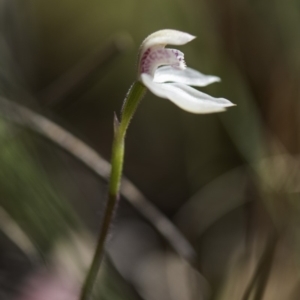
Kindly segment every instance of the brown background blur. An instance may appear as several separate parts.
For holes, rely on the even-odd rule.
[[[158,29],[171,28],[197,35],[197,40],[179,48],[184,52],[187,65],[204,73],[220,76],[223,80],[202,90],[214,96],[227,98],[238,105],[221,114],[203,115],[190,114],[148,92],[139,107],[127,134],[124,174],[179,230],[196,252],[196,258],[180,257],[172,245],[154,227],[155,220],[146,220],[138,209],[134,208],[122,196],[111,232],[105,265],[99,277],[95,299],[154,299],[291,300],[300,299],[299,262],[300,223],[299,140],[300,2],[296,0],[172,0],[111,0],[51,0],[0,0],[0,97],[29,108],[59,124],[98,152],[105,159],[109,161],[113,134],[113,113],[120,111],[124,97],[135,79],[138,48],[144,38]],[[38,300],[63,299],[78,299],[78,291],[93,251],[105,203],[107,183],[70,154],[24,124],[16,124],[0,100],[0,299]]]

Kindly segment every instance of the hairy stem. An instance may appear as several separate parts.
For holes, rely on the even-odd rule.
[[[140,101],[146,92],[146,88],[139,82],[135,82],[129,91],[125,100],[122,111],[122,116],[120,125],[116,119],[115,122],[115,132],[112,150],[111,174],[109,184],[109,190],[107,202],[101,230],[99,235],[96,249],[93,260],[82,288],[80,299],[83,300],[87,300],[91,299],[92,291],[100,268],[107,236],[113,217],[117,201],[119,197],[120,183],[123,169],[124,147],[124,143],[127,129],[131,120]]]

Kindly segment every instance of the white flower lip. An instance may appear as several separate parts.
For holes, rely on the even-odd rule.
[[[224,98],[215,98],[191,87],[194,86],[203,87],[215,82],[219,82],[221,78],[211,75],[205,75],[193,69],[186,67],[184,60],[184,54],[178,50],[165,48],[166,44],[177,45],[183,45],[193,40],[195,36],[177,30],[165,29],[153,33],[144,40],[141,46],[139,55],[138,76],[139,80],[154,94],[159,97],[168,99],[182,109],[192,113],[203,114],[225,111],[227,107],[236,105]]]

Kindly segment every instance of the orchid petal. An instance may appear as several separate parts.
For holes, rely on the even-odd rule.
[[[182,70],[183,69],[174,68],[171,66],[165,66],[158,68],[155,72],[154,78],[154,82],[160,83],[167,82],[175,82],[184,84],[189,85],[203,87],[215,82],[219,82],[221,80],[219,77],[210,75],[206,75],[199,72],[191,68],[186,68]]]
[[[215,98],[210,96],[195,89],[180,83],[159,83],[153,82],[153,78],[147,74],[142,74],[141,79],[143,83],[151,92],[160,97],[168,99],[181,108],[189,112],[194,113],[199,113],[201,114],[218,112],[225,111],[227,107],[235,105],[228,100],[223,98]]]
[[[142,51],[145,49],[155,46],[166,46],[167,44],[174,45],[183,45],[191,41],[196,37],[187,33],[175,30],[169,29],[163,29],[165,30],[160,30],[148,36],[143,42],[141,46]]]

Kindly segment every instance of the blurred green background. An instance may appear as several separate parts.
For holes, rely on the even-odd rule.
[[[53,121],[91,147],[109,162],[113,132],[113,113],[119,113],[126,93],[136,78],[137,56],[140,44],[146,36],[157,30],[168,28],[184,31],[197,36],[196,40],[179,48],[184,52],[187,65],[204,73],[220,76],[223,81],[202,89],[213,96],[227,98],[238,105],[224,113],[208,115],[194,115],[181,110],[170,102],[147,93],[132,122],[127,136],[124,174],[144,195],[141,207],[130,205],[130,192],[121,198],[107,246],[107,255],[95,289],[95,299],[165,299],[296,300],[300,298],[300,222],[299,139],[300,2],[296,0],[283,1],[277,0],[160,0],[86,1],[0,0],[0,279],[0,299],[33,300],[78,299],[80,287],[91,258],[104,209],[107,187],[106,168],[101,176],[54,142],[44,133],[48,130],[57,143],[68,141],[48,126],[45,131],[38,129],[44,123],[21,110],[25,107]],[[178,231],[173,240],[164,235],[164,224],[158,229],[155,217],[150,212],[153,204],[162,214],[161,219],[170,220]],[[8,109],[8,103],[17,103],[12,109]],[[183,255],[179,248],[191,254]]]

